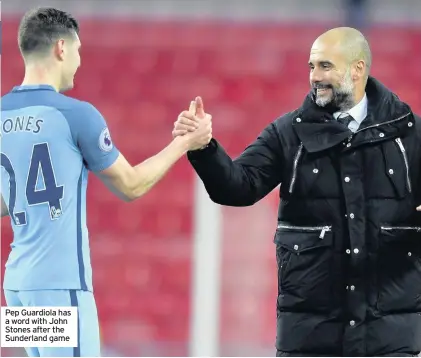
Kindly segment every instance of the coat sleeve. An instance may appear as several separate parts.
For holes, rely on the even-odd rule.
[[[416,168],[411,169],[412,173],[415,173],[415,181],[413,185],[415,189],[415,196],[416,206],[421,208],[421,116],[415,115],[415,126],[417,134],[418,142],[418,146],[417,150],[419,151],[418,159],[418,163],[415,163]],[[420,220],[421,218],[421,212],[417,212],[417,215]]]
[[[419,148],[420,154],[421,152],[421,116],[417,115],[415,115],[415,123],[417,134],[419,146]],[[420,160],[419,167],[419,172],[417,173],[420,173],[419,176],[421,177],[421,161]],[[417,185],[420,185],[421,187],[421,182]],[[421,194],[421,190],[420,188],[420,192]],[[420,157],[421,160],[421,153]]]
[[[212,201],[218,204],[229,206],[249,206],[255,203],[267,195],[281,182],[283,165],[283,159],[281,143],[274,123],[267,126],[253,143],[247,147],[237,159],[232,160],[220,144],[214,138],[206,149],[188,153],[188,159],[202,181]]]

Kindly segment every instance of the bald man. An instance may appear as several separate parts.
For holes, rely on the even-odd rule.
[[[369,44],[361,33],[351,28],[337,28],[324,33],[314,42],[309,55],[310,90],[301,107],[277,119],[266,127],[254,142],[234,161],[214,138],[202,148],[188,153],[188,159],[202,180],[211,199],[216,203],[229,206],[249,206],[260,200],[280,184],[280,202],[275,239],[278,271],[276,356],[415,356],[421,351],[421,213],[415,209],[421,202],[421,122],[408,105],[370,75],[372,59]],[[175,124],[173,136],[183,135],[192,130],[205,114],[202,98],[196,98],[196,114],[183,114]]]

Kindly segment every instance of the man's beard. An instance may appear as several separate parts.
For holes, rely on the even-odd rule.
[[[337,109],[339,111],[345,111],[350,109],[355,105],[353,95],[354,84],[353,84],[351,76],[349,69],[343,79],[337,88],[330,84],[321,82],[315,83],[312,87],[313,93],[315,100],[316,104],[321,107],[329,107]],[[317,93],[317,89],[329,89],[333,92],[328,96],[319,96]]]

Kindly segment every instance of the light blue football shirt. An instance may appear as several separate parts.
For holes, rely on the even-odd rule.
[[[99,172],[111,166],[119,155],[117,148],[113,145],[106,122],[97,109],[90,104],[64,95],[55,91],[53,87],[46,85],[37,86],[18,86],[1,98],[1,192],[10,213],[14,235],[11,252],[7,261],[3,287],[10,290],[75,289],[92,291],[92,273],[86,215],[86,196],[88,171]]]

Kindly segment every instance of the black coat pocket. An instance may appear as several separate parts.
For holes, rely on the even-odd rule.
[[[331,273],[333,258],[333,235],[331,226],[297,226],[279,222],[275,237],[276,252],[278,267],[278,309],[282,311],[315,312],[326,312],[330,311],[333,285],[333,277]]]
[[[407,226],[393,226],[383,225],[380,230],[379,243],[379,249],[377,255],[378,296],[377,305],[378,310],[385,313],[421,311],[421,227]]]

